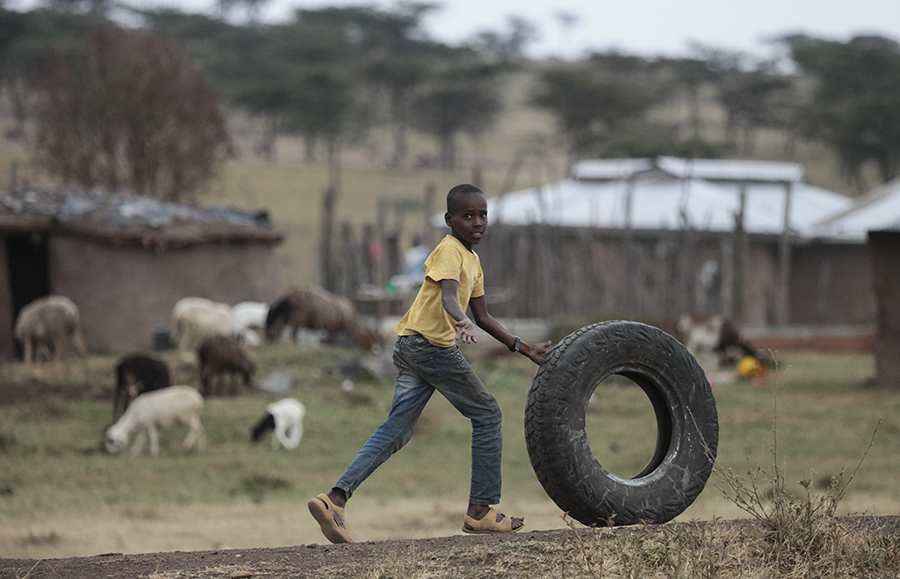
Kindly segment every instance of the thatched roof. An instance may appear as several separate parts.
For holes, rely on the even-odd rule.
[[[213,242],[239,242],[248,241],[273,244],[283,241],[283,234],[274,230],[266,212],[249,213],[222,207],[201,207],[177,204],[146,197],[78,191],[74,192],[39,193],[31,192],[18,194],[0,193],[0,235],[36,231],[78,236],[109,244],[137,244],[156,247],[176,247]]]

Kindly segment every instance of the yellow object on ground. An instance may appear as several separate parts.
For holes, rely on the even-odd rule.
[[[767,370],[765,365],[756,357],[747,355],[739,363],[737,367],[737,374],[743,378],[753,378],[766,376]]]

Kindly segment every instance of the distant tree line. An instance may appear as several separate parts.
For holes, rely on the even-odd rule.
[[[240,109],[261,120],[266,129],[258,151],[273,158],[277,135],[294,134],[304,140],[307,159],[339,167],[342,150],[364,140],[374,126],[389,129],[392,145],[383,158],[391,169],[411,166],[409,138],[415,132],[435,139],[438,167],[455,169],[460,135],[479,135],[491,129],[503,112],[503,96],[509,72],[525,69],[534,74],[528,104],[549,112],[556,121],[557,137],[569,158],[674,155],[688,157],[754,156],[761,129],[776,129],[785,135],[786,158],[800,139],[821,142],[834,152],[848,181],[860,192],[868,187],[865,176],[874,172],[882,182],[900,175],[900,44],[888,38],[865,36],[842,42],[796,35],[778,40],[788,55],[784,62],[755,61],[746,55],[696,45],[690,58],[646,58],[614,52],[597,53],[576,62],[529,60],[522,55],[537,32],[527,21],[512,18],[504,31],[482,33],[455,47],[428,38],[422,21],[435,5],[403,2],[388,10],[364,6],[296,11],[289,22],[263,25],[255,20],[261,0],[221,0],[217,15],[190,14],[173,9],[147,10],[105,0],[54,0],[46,7],[22,13],[0,8],[0,84],[17,121],[11,135],[26,138],[46,167],[65,181],[112,189],[125,188],[173,200],[194,193],[213,174],[216,163],[231,150],[222,109]],[[724,131],[716,135],[707,130],[700,105],[710,94],[725,113]],[[686,112],[674,119],[658,112],[674,105]],[[243,6],[248,18],[238,24],[228,15]]]

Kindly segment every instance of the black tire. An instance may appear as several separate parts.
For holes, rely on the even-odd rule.
[[[671,520],[689,507],[704,488],[713,467],[718,440],[718,420],[714,397],[703,370],[683,345],[670,335],[655,327],[635,322],[613,321],[591,325],[572,333],[553,349],[537,371],[528,394],[525,416],[525,437],[530,460],[538,479],[551,499],[570,516],[587,526],[626,525],[640,523],[661,523]],[[606,470],[593,454],[585,430],[586,409],[591,395],[602,381],[613,375],[624,376],[640,386],[651,401],[657,419],[657,439],[653,456],[641,472],[629,479],[620,478]],[[599,404],[603,399],[602,392],[598,391]]]

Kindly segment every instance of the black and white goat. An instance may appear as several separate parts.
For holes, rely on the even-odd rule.
[[[293,398],[285,398],[266,406],[266,413],[252,429],[252,440],[257,443],[269,430],[274,430],[272,441],[273,448],[277,448],[279,442],[285,449],[293,449],[298,446],[303,433],[303,426],[302,421],[306,411],[305,405]]]

